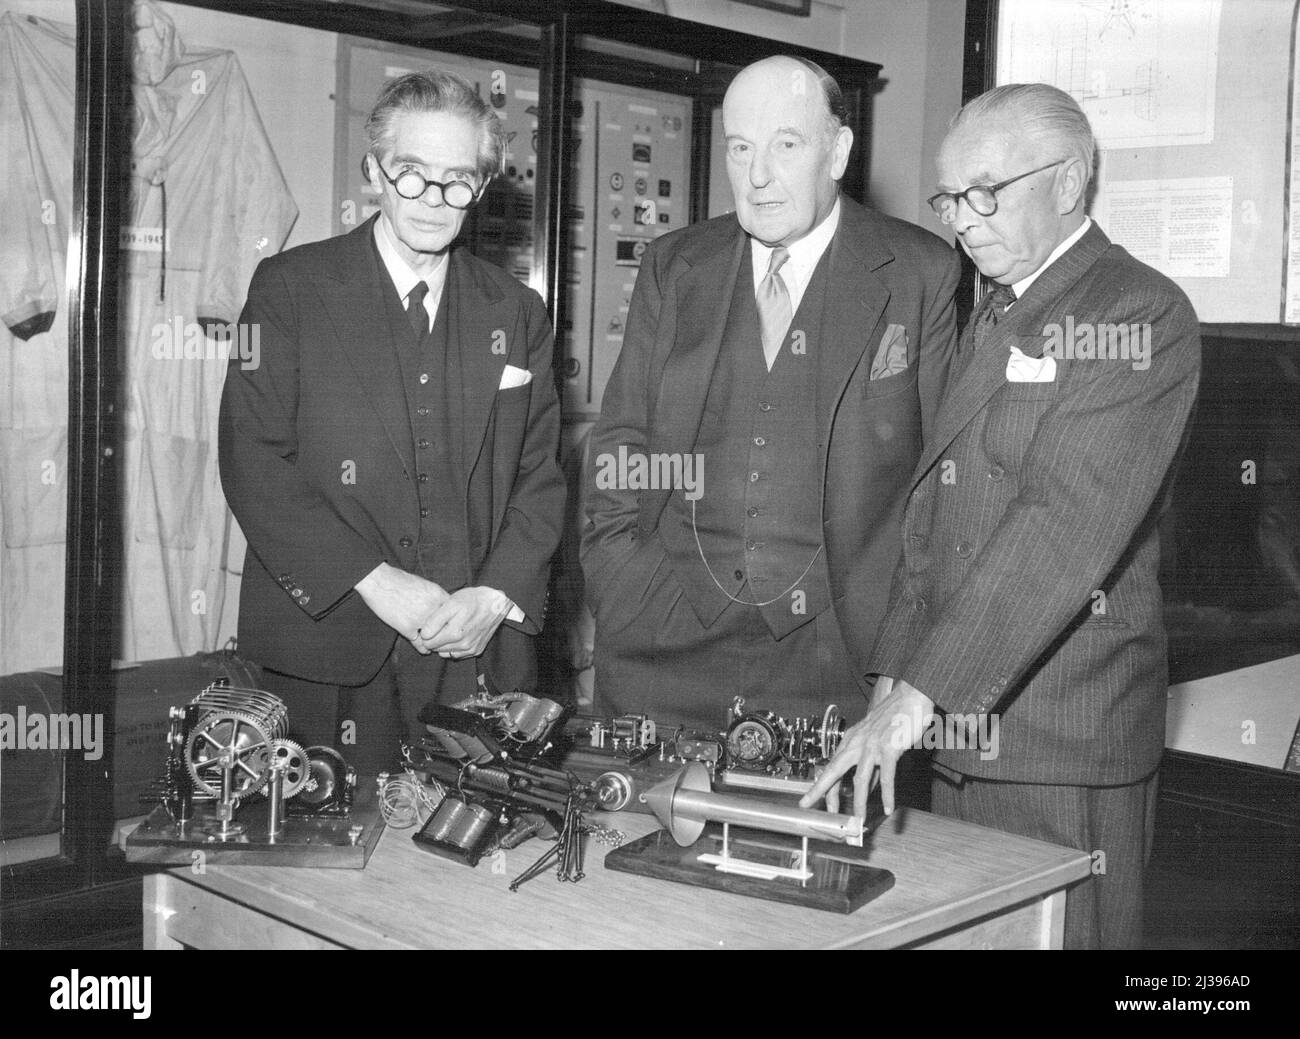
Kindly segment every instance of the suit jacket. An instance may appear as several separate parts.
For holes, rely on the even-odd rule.
[[[953,296],[960,268],[954,251],[934,235],[841,198],[841,222],[830,245],[826,301],[819,334],[808,338],[809,350],[818,350],[817,414],[822,523],[834,610],[855,663],[864,661],[887,603],[889,580],[899,556],[899,532],[904,489],[936,414],[956,336]],[[737,278],[750,279],[745,235],[733,213],[671,233],[647,247],[636,283],[620,355],[606,387],[590,448],[593,467],[605,452],[688,453],[693,450]],[[617,611],[632,609],[666,553],[656,531],[670,491],[600,490],[590,473],[583,559],[588,596],[600,626]],[[892,376],[870,380],[871,363],[887,331],[901,325],[907,338],[907,368]]]
[[[220,423],[220,470],[226,497],[249,542],[241,592],[239,634],[241,652],[265,666],[307,679],[346,685],[361,684],[376,674],[397,638],[352,589],[357,582],[382,561],[417,574],[418,503],[414,443],[396,350],[399,337],[411,335],[392,284],[373,250],[373,219],[347,235],[299,247],[262,261],[252,280],[241,323],[260,329],[260,364],[249,370],[232,359],[223,393]],[[541,298],[499,269],[453,248],[441,305],[452,322],[447,341],[459,354],[462,384],[447,394],[466,509],[465,520],[474,583],[502,590],[525,612],[523,624],[500,628],[483,663],[500,688],[510,688],[530,668],[531,638],[542,623],[550,558],[558,542],[566,488],[556,462],[560,410],[551,371],[552,333]],[[499,390],[505,365],[528,369],[533,378],[525,385]]]
[[[1156,768],[1163,748],[1167,667],[1158,566],[1157,522],[1196,396],[1200,363],[1199,323],[1187,299],[1174,284],[1115,245],[1095,225],[1035,281],[975,354],[963,343],[934,432],[912,478],[904,522],[904,550],[887,619],[869,663],[870,671],[904,678],[950,714],[998,713],[997,758],[973,749],[941,749],[935,760],[956,771],[990,779],[1101,786],[1135,781]],[[1009,382],[1007,368],[1012,346],[1033,359],[1055,351],[1064,332],[1104,324],[1149,330],[1149,368],[1124,359],[1058,359],[1052,382]]]

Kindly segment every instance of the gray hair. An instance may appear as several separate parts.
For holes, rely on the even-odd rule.
[[[1049,141],[1057,147],[1061,158],[1079,158],[1085,167],[1085,185],[1092,179],[1096,154],[1096,142],[1088,118],[1073,96],[1056,87],[1042,83],[1001,85],[975,98],[960,109],[949,123],[950,132],[986,118],[1004,118],[1018,125],[1027,137],[1041,141]]]
[[[431,69],[424,72],[408,73],[387,81],[364,125],[372,148],[376,152],[392,141],[393,119],[400,113],[444,112],[465,117],[479,129],[478,172],[484,183],[500,173],[503,167],[507,137],[504,127],[489,104],[483,100],[468,81],[451,73]]]

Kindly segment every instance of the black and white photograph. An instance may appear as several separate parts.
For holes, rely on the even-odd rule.
[[[1099,1021],[1154,1012],[1241,1020],[1284,996],[1276,953],[1300,949],[1300,0],[0,0],[0,949],[45,952],[26,991],[37,1008],[183,1021],[172,958],[118,956],[166,950],[1032,950],[1123,954],[1021,965]],[[876,989],[915,974],[895,958]]]

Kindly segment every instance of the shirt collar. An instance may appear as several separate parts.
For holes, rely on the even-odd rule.
[[[1083,223],[1051,252],[1044,263],[1033,273],[1012,286],[1017,299],[1022,298],[1036,279],[1071,247],[1078,242],[1091,226],[1093,221],[1086,214]]]
[[[780,271],[792,295],[801,294],[836,231],[840,220],[841,206],[838,196],[830,213],[806,235],[788,246],[789,257]],[[773,248],[751,238],[751,247],[756,287],[766,275]],[[789,284],[792,276],[795,285]]]
[[[389,224],[387,215],[382,212],[375,222],[374,233],[376,244],[387,271],[404,304],[411,290],[421,278],[398,253],[394,240],[394,233]],[[447,277],[449,254],[445,254],[433,272],[423,279],[428,287],[425,305],[431,316],[435,314]]]

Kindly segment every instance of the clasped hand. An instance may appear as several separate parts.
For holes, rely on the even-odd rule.
[[[354,586],[371,610],[383,621],[408,640],[424,656],[436,651],[445,658],[475,657],[481,654],[512,606],[510,600],[502,591],[483,587],[467,587],[450,594],[436,583],[383,562]]]
[[[438,652],[441,657],[454,659],[479,656],[509,612],[512,603],[505,594],[495,589],[483,587],[467,587],[454,592],[441,603],[419,627],[413,644],[422,652]]]

